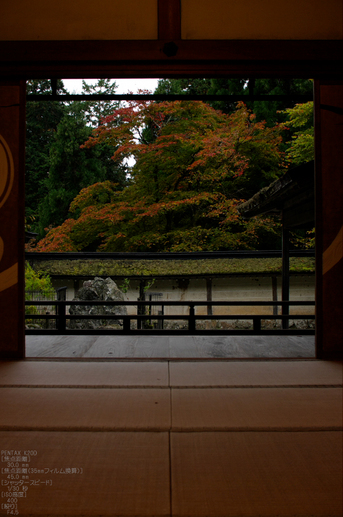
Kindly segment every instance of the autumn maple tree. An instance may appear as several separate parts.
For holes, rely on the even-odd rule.
[[[130,184],[122,192],[110,181],[95,184],[82,190],[70,205],[70,217],[60,226],[51,230],[38,245],[40,251],[76,251],[87,250],[118,251],[185,251],[274,248],[279,238],[276,224],[271,218],[243,220],[236,210],[238,204],[281,175],[285,169],[283,154],[280,150],[282,126],[267,127],[264,122],[259,122],[242,102],[232,114],[225,114],[202,102],[179,101],[171,102],[131,101],[105,118],[82,147],[87,148],[106,144],[114,147],[113,160],[119,164],[128,158],[136,160],[130,174]]]

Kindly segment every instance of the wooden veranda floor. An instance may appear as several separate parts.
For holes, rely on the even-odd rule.
[[[194,359],[211,358],[216,359],[239,358],[315,358],[315,340],[314,336],[194,336],[155,336],[151,335],[143,336],[87,336],[83,335],[71,336],[39,336],[26,336],[26,357],[87,358],[110,358],[114,359],[123,358],[143,358]]]

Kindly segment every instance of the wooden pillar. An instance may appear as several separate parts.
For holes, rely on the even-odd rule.
[[[25,126],[25,82],[19,81],[0,82],[0,358],[24,358],[25,343],[24,310],[24,148]]]
[[[325,81],[315,81],[315,121],[316,143],[316,164],[315,168],[316,180],[316,342],[317,358],[330,358],[341,357],[343,353],[343,206],[343,82]]]

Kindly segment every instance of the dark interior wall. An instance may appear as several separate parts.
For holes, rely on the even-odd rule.
[[[272,0],[197,0],[110,0],[102,0],[100,9],[98,3],[91,0],[61,0],[57,3],[44,0],[11,0],[11,2],[2,2],[0,25],[1,39],[10,41],[55,40],[150,40],[157,39],[157,33],[164,39],[201,40],[333,40],[342,39],[342,0]],[[167,28],[176,23],[180,26],[179,37]],[[157,20],[161,13],[165,15],[166,22],[157,27]]]

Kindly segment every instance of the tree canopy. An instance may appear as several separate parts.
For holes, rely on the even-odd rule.
[[[48,176],[49,168],[49,158],[50,148],[55,139],[56,130],[65,112],[65,106],[60,102],[45,102],[29,101],[26,106],[26,143],[25,182],[26,199],[25,201],[27,218],[37,217],[38,213],[38,207],[42,199],[47,195],[48,191],[47,186],[45,182]],[[27,83],[27,93],[44,95],[52,93],[51,81],[47,80],[29,80]],[[57,93],[62,94],[67,93],[61,80],[57,80]]]
[[[72,114],[66,113],[57,128],[55,137],[50,147],[49,160],[49,171],[45,182],[47,189],[47,194],[41,201],[39,208],[40,217],[39,221],[41,232],[48,226],[61,224],[67,216],[70,203],[82,188],[96,182],[100,178],[105,180],[105,170],[99,158],[100,154],[99,149],[93,150],[81,150],[80,146],[92,131],[84,123],[83,116],[81,112]]]
[[[214,101],[208,102],[211,106],[226,113],[232,113],[236,108],[236,103],[230,99],[230,95],[237,95],[242,96],[247,107],[253,111],[258,121],[265,121],[267,126],[273,127],[276,123],[284,122],[287,117],[284,110],[295,107],[295,102],[290,99],[271,101],[252,101],[248,98],[250,94],[261,95],[277,95],[312,94],[313,90],[313,83],[308,79],[278,78],[258,78],[254,79],[244,78],[192,78],[188,79],[184,78],[176,79],[160,79],[155,93],[164,94],[168,94],[227,95],[227,101]]]
[[[269,128],[265,122],[257,121],[255,115],[241,102],[233,113],[226,114],[200,101],[151,102],[131,101],[127,106],[117,108],[112,115],[107,116],[82,147],[82,151],[90,151],[102,145],[112,146],[114,163],[121,164],[125,158],[134,157],[135,163],[131,171],[130,185],[120,192],[114,182],[102,181],[83,189],[74,199],[70,207],[71,217],[60,226],[51,230],[38,245],[40,251],[71,251],[92,250],[115,251],[186,251],[272,248],[279,245],[278,224],[272,219],[253,219],[245,222],[236,211],[236,205],[282,174],[285,169],[284,156],[281,149],[283,127],[277,124]]]
[[[94,183],[108,180],[116,182],[121,189],[125,186],[127,168],[125,164],[116,164],[111,158],[114,149],[106,144],[93,149],[80,149],[80,145],[90,136],[93,126],[99,125],[102,118],[119,106],[118,102],[81,101],[63,102],[50,101],[46,102],[30,101],[27,106],[26,161],[26,217],[30,224],[32,230],[38,232],[41,238],[46,234],[45,228],[60,225],[67,217],[70,203],[81,189]],[[83,81],[83,92],[88,93],[114,93],[117,85],[106,79],[101,79],[91,86]],[[52,94],[51,82],[47,80],[31,80],[27,82],[27,93],[40,94]],[[57,80],[57,93],[67,94],[62,81]]]

